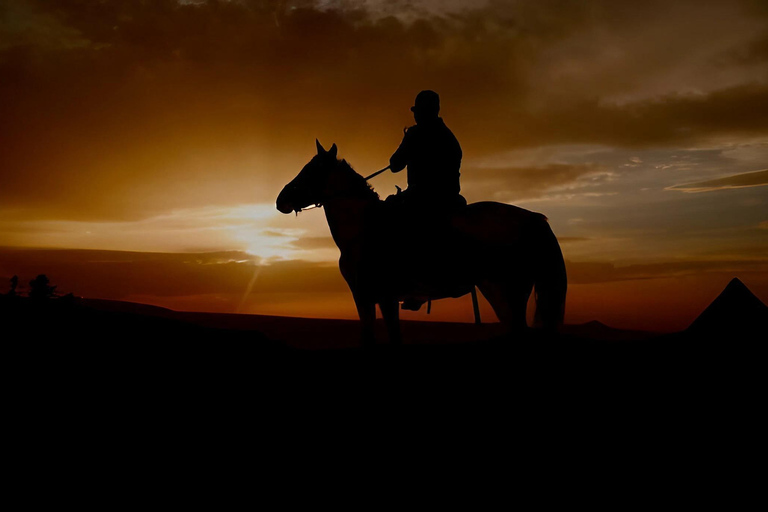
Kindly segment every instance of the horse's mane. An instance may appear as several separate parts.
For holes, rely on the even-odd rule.
[[[347,161],[342,159],[342,160],[337,161],[338,167],[349,175],[350,183],[355,192],[359,191],[364,196],[371,199],[379,200],[380,198],[371,185],[367,182],[363,176],[357,173]]]

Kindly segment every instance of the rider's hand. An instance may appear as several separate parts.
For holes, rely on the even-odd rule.
[[[397,173],[401,171],[406,167],[401,162],[399,166],[397,161],[396,163],[394,159],[390,159],[390,169],[393,173]]]

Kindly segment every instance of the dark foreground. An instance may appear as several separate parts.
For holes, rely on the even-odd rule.
[[[188,322],[138,304],[129,310],[92,301],[60,299],[36,302],[26,299],[1,297],[2,344],[5,360],[18,392],[57,393],[68,388],[112,402],[119,395],[143,396],[147,403],[160,402],[163,393],[176,392],[174,401],[184,401],[197,388],[195,400],[215,395],[218,402],[268,400],[292,392],[308,396],[322,391],[330,396],[363,396],[373,392],[396,394],[403,404],[414,401],[417,393],[430,393],[430,399],[464,400],[480,404],[486,397],[503,398],[506,405],[515,400],[559,399],[620,400],[648,398],[675,407],[727,397],[731,403],[756,392],[748,381],[760,377],[765,353],[765,328],[708,325],[707,329],[631,340],[608,341],[567,334],[549,334],[533,331],[512,338],[499,333],[499,324],[479,328],[477,339],[461,342],[457,337],[476,326],[452,324],[420,326],[422,330],[446,328],[453,330],[450,343],[431,338],[395,348],[383,342],[372,349],[348,348],[309,350],[230,322],[232,328],[216,328],[200,324],[216,324],[211,320]],[[313,344],[333,346],[333,340],[321,339],[333,335],[311,325],[320,325],[317,321],[283,318],[283,323],[308,325],[298,328]],[[338,331],[348,335],[356,323],[338,321]],[[417,327],[409,326],[405,332],[419,333]]]
[[[432,462],[465,454],[533,465],[564,464],[573,470],[592,463],[641,465],[655,458],[709,466],[754,452],[759,433],[765,430],[765,332],[731,326],[630,341],[599,341],[573,335],[547,335],[533,331],[515,339],[499,336],[468,342],[417,344],[394,347],[380,345],[371,350],[345,349],[310,350],[295,348],[250,330],[213,328],[156,315],[94,308],[79,300],[39,302],[4,298],[0,312],[6,390],[6,416],[29,453],[26,462],[53,455],[54,465],[82,457],[127,460],[171,457],[175,463],[219,453],[247,464],[272,451],[303,457],[307,450],[336,450],[341,444],[365,447],[367,456],[384,459],[431,452]]]

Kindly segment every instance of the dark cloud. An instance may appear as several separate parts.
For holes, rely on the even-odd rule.
[[[132,295],[164,296],[187,296],[211,294],[244,294],[248,283],[257,275],[252,294],[294,293],[298,294],[343,292],[348,290],[336,264],[316,263],[301,261],[277,261],[267,265],[257,265],[252,262],[252,256],[236,251],[213,253],[136,253],[132,252],[41,249],[17,249],[1,248],[0,253],[0,276],[18,275],[24,283],[43,272],[59,286],[59,290],[89,297],[119,299]]]
[[[463,192],[472,198],[492,198],[497,200],[506,201],[535,198],[539,197],[549,190],[558,189],[564,189],[576,187],[580,179],[603,172],[602,168],[592,165],[552,164],[540,167],[519,168],[469,169],[463,171],[464,183]]]
[[[318,263],[302,261],[279,261],[260,266],[249,261],[250,256],[235,251],[216,253],[139,253],[111,251],[22,249],[1,248],[0,253],[0,279],[4,280],[18,274],[24,283],[41,273],[47,274],[61,291],[89,297],[118,299],[133,295],[167,297],[224,294],[242,294],[255,274],[254,295],[284,294],[309,295],[342,293],[348,290],[336,264]],[[768,263],[759,258],[751,261],[739,260],[683,261],[621,266],[606,262],[566,262],[569,284],[588,284],[724,273],[739,275],[768,272]]]
[[[554,143],[566,143],[603,144],[638,148],[677,145],[705,140],[714,135],[732,134],[749,135],[765,135],[767,130],[763,119],[768,113],[768,84],[750,84],[716,91],[710,94],[678,94],[625,104],[606,104],[596,99],[582,102],[576,100],[555,110],[540,112],[527,112],[520,114],[510,136],[511,145],[526,145],[533,146],[544,140]]]
[[[313,2],[252,1],[180,3],[174,0],[139,2],[124,0],[55,2],[14,0],[6,2],[1,31],[10,36],[0,47],[0,170],[0,203],[20,218],[135,220],[180,207],[272,201],[281,187],[310,158],[314,137],[337,142],[345,155],[367,167],[386,159],[399,142],[402,126],[413,122],[407,109],[418,89],[435,88],[443,97],[444,113],[468,155],[479,156],[512,148],[571,143],[647,146],[689,143],[720,134],[767,134],[768,85],[762,73],[713,69],[711,61],[689,63],[691,52],[722,54],[722,35],[745,33],[729,45],[759,56],[763,17],[750,18],[733,2],[572,2],[487,2],[479,8],[438,12],[426,3],[415,6],[409,21],[340,4]],[[700,90],[696,95],[678,94],[677,90]]]
[[[763,170],[733,175],[725,177],[698,182],[675,185],[667,188],[667,190],[675,190],[685,192],[706,192],[738,188],[756,187],[768,185],[768,170]]]
[[[718,273],[719,274],[740,275],[755,273],[763,274],[768,271],[768,262],[761,260],[748,261],[740,260],[725,261],[719,260],[711,261],[683,261],[619,266],[605,262],[566,262],[569,284],[588,284],[679,277]]]
[[[750,43],[735,49],[728,54],[728,57],[737,63],[749,65],[754,64],[763,64],[768,62],[768,30],[766,32],[757,37]]]

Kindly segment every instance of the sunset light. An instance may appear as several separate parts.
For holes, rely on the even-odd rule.
[[[768,80],[768,10],[758,1],[588,2],[384,2],[247,1],[67,2],[12,0],[1,7],[0,80],[0,285],[19,274],[22,284],[45,272],[60,288],[80,296],[137,301],[187,310],[355,318],[353,298],[338,270],[339,254],[322,207],[285,216],[276,210],[277,195],[317,153],[316,139],[364,176],[387,165],[415,117],[410,108],[421,89],[440,92],[440,115],[461,144],[461,193],[469,202],[496,201],[545,214],[562,248],[568,275],[566,322],[605,320],[617,326],[665,331],[687,325],[697,313],[687,298],[714,293],[737,276],[762,300],[768,300]],[[435,303],[431,314],[403,312],[404,319],[472,321],[465,300]],[[369,182],[382,199],[408,186],[406,173],[385,172]],[[496,318],[481,297],[485,318]]]
[[[637,501],[689,505],[698,492],[712,508],[738,511],[761,501],[765,493],[755,464],[765,443],[765,349],[768,338],[768,0],[0,0],[0,338],[6,387],[3,402],[11,486],[25,503],[117,503],[177,491],[177,475],[259,491],[263,472],[301,496],[305,463],[354,466],[434,468],[453,499],[453,480],[484,482],[473,506],[451,499],[454,508],[482,511],[489,486],[511,496],[521,472],[536,502],[609,503],[620,510]],[[385,490],[354,504],[364,512],[393,489],[391,469]],[[331,456],[312,457],[319,447]]]

